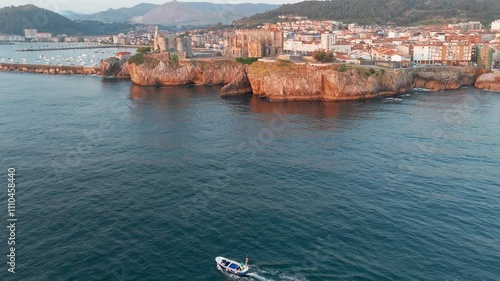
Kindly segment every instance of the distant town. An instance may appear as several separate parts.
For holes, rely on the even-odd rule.
[[[406,27],[350,24],[327,20],[312,20],[302,17],[282,15],[280,22],[266,24],[254,29],[239,29],[221,28],[216,30],[208,28],[173,33],[159,30],[157,26],[151,25],[126,33],[102,36],[70,36],[63,34],[53,34],[32,29],[25,29],[24,36],[16,35],[0,35],[1,42],[89,43],[130,46],[151,46],[153,51],[158,53],[167,52],[178,55],[182,58],[201,56],[219,56],[237,58],[264,58],[271,59],[282,58],[294,61],[304,61],[315,52],[329,52],[333,54],[334,62],[339,63],[363,65],[376,65],[394,68],[401,68],[419,65],[477,66],[483,68],[500,68],[500,19],[492,22],[490,28],[486,28],[482,23],[474,21],[440,26],[424,26]]]

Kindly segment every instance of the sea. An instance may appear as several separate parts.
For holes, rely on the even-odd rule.
[[[218,86],[143,88],[126,81],[104,80],[99,77],[67,76],[2,72],[0,76],[0,199],[0,280],[293,280],[500,280],[500,94],[467,87],[455,91],[435,92],[415,90],[396,97],[344,102],[273,102],[248,95],[221,99]],[[8,190],[8,168],[14,168],[16,188],[15,273],[9,272]],[[214,258],[218,256],[241,261],[248,257],[251,271],[249,277],[234,277],[217,269]]]

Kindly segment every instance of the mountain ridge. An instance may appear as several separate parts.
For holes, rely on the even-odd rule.
[[[180,26],[183,25],[207,25],[220,23],[225,24],[230,24],[235,20],[243,17],[270,10],[278,7],[279,5],[266,4],[260,3],[222,4],[206,2],[179,2],[174,0],[163,4],[153,9],[141,17],[134,20],[138,23],[174,25]]]
[[[489,23],[496,18],[500,18],[500,1],[496,0],[435,0],[431,1],[425,0],[358,0],[354,1],[346,0],[330,0],[328,1],[307,1],[291,4],[285,4],[274,10],[261,13],[235,21],[234,24],[238,26],[249,26],[261,24],[267,22],[275,22],[280,20],[278,16],[283,15],[305,16],[310,19],[325,20],[333,20],[342,21],[347,23],[374,24],[382,24],[393,23],[399,25],[411,25],[433,23],[444,23],[468,20],[477,20],[485,23]]]
[[[120,22],[130,22],[132,18],[144,15],[145,14],[160,5],[145,3],[141,3],[131,7],[126,7],[115,9],[111,8],[106,10],[91,14],[85,14],[77,13],[70,11],[63,11],[62,14],[66,16],[72,20],[90,20],[103,22],[107,23]]]

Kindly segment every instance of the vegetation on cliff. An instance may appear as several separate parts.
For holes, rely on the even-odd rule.
[[[431,1],[423,0],[358,0],[354,1],[350,0],[331,0],[329,1],[306,1],[293,4],[285,4],[277,9],[258,14],[235,21],[235,25],[242,26],[249,26],[261,24],[267,22],[275,22],[280,20],[279,15],[305,16],[310,19],[331,20],[335,20],[342,21],[346,23],[356,22],[360,24],[384,24],[391,22],[400,25],[410,25],[423,23],[442,22],[448,22],[474,20],[480,21],[483,23],[489,23],[500,15],[500,1],[496,0],[435,0]]]
[[[139,53],[143,54],[147,53],[151,53],[152,49],[151,47],[140,47],[138,48],[137,48],[136,52]]]
[[[137,53],[128,59],[128,62],[131,64],[140,65],[144,63],[144,54],[142,53]]]
[[[237,62],[249,65],[253,63],[254,62],[258,61],[259,58],[252,57],[246,58],[239,58],[241,57],[237,58],[236,59]]]
[[[321,50],[314,51],[312,54],[312,56],[316,61],[325,63],[328,62],[333,62],[335,58],[333,52],[331,51],[326,52],[326,51],[321,49]]]

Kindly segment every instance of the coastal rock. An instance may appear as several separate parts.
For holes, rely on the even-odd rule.
[[[199,85],[225,85],[236,79],[236,77],[241,75],[244,71],[245,66],[233,60],[221,59],[210,59],[193,61],[189,60],[172,61],[152,55],[144,56],[144,62],[140,64],[132,63],[129,66],[131,80],[137,85],[146,86],[174,86],[194,84]]]
[[[130,78],[128,63],[125,59],[119,59],[115,57],[109,57],[111,58],[107,58],[100,61],[100,71],[103,77],[105,78],[109,78],[128,79]]]
[[[333,101],[362,99],[380,96],[387,96],[408,91],[414,88],[423,88],[436,91],[457,89],[466,85],[474,85],[475,80],[486,70],[469,67],[449,67],[435,66],[400,69],[386,69],[378,67],[362,66],[349,66],[342,72],[339,65],[324,65],[296,64],[290,61],[278,60],[274,62],[257,61],[248,66],[229,59],[222,58],[218,59],[180,60],[169,60],[168,55],[158,54],[155,55],[146,55],[136,62],[120,64],[120,60],[112,58],[102,62],[101,67],[102,73],[119,78],[130,78],[135,84],[143,86],[179,86],[192,84],[201,85],[225,85],[221,91],[221,96],[229,96],[250,93],[273,100],[314,100]]]
[[[339,71],[339,66],[316,66],[295,64],[291,62],[279,60],[273,63],[267,62],[255,62],[248,67],[247,72],[253,94],[263,96],[272,100],[320,100],[329,101],[363,99],[384,95],[392,95],[404,92],[416,87],[438,90],[456,89],[465,85],[473,85],[474,81],[483,71],[477,68],[455,67],[431,67],[400,69],[397,70],[365,67],[350,67],[344,72]]]
[[[476,80],[484,71],[484,69],[463,67],[429,67],[416,70],[414,76],[414,80],[415,84],[414,87],[427,89],[435,91],[450,90],[454,90],[466,85],[473,85]]]
[[[484,75],[479,76],[475,83],[475,87],[481,89],[496,91],[500,91],[500,71],[497,70],[492,72],[483,74]]]
[[[232,81],[228,84],[223,87],[220,94],[222,96],[227,96],[240,95],[250,93],[252,93],[252,89],[250,85],[246,71],[246,67],[240,70],[240,71]]]

